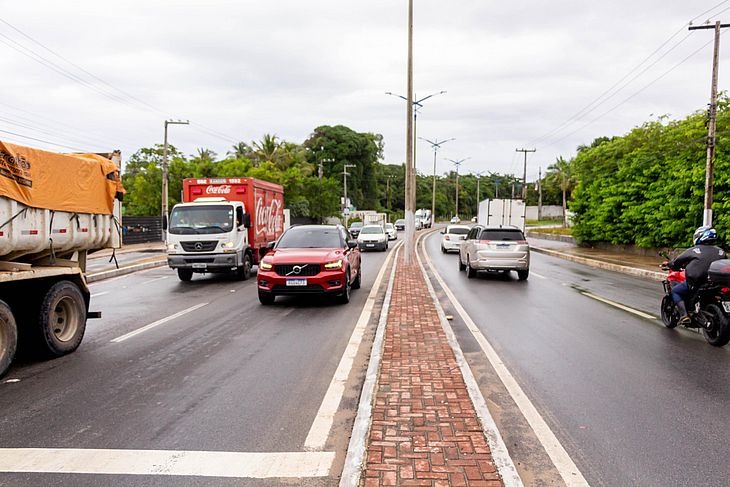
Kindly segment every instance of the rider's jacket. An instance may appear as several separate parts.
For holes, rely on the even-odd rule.
[[[686,250],[667,264],[672,270],[678,270],[685,269],[685,274],[688,284],[693,287],[699,286],[706,281],[709,268],[712,262],[726,258],[726,254],[724,250],[714,245],[697,245]]]

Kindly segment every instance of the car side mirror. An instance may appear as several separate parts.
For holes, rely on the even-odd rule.
[[[276,242],[277,241],[272,241],[267,243],[266,248],[269,250],[273,250],[275,246]]]
[[[243,216],[243,223],[244,227],[248,229],[249,228],[251,227],[251,217],[249,213],[245,213]]]
[[[357,240],[354,240],[352,239],[347,241],[348,248],[351,249],[357,248],[358,245]]]
[[[444,230],[443,230],[439,233],[444,234],[447,232]]]
[[[167,231],[168,227],[168,220],[167,215],[163,215],[162,218],[162,227],[163,231]]]

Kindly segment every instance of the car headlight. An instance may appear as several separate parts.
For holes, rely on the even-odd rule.
[[[259,265],[259,268],[262,270],[268,270],[272,269],[273,265],[268,262],[264,261],[261,261]]]
[[[177,250],[177,244],[175,243],[169,243],[171,244],[167,244],[167,249],[169,252],[173,252]]]
[[[342,267],[342,259],[341,259],[327,263],[324,265],[325,269],[338,269]]]

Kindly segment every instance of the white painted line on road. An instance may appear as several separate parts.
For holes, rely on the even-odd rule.
[[[441,277],[431,262],[426,254],[426,259],[434,275],[455,309],[479,344],[482,350],[520,410],[530,425],[567,486],[588,486],[588,483],[569,455],[545,421],[531,402],[507,367],[478,327],[473,321]]]
[[[114,343],[119,343],[131,338],[151,329],[194,311],[210,303],[201,303],[164,318],[156,321],[136,330],[111,340]]]
[[[538,277],[538,278],[542,279],[546,279],[548,278],[540,274],[536,273],[532,271],[530,273],[530,276]]]
[[[149,284],[154,282],[166,279],[167,279],[171,276],[161,276],[163,277],[158,277],[141,283],[141,285]]]
[[[649,314],[640,311],[626,306],[621,304],[593,294],[589,292],[581,292],[581,294],[588,297],[620,309],[636,315],[643,318],[653,320],[658,320],[659,318]]]
[[[383,304],[380,313],[378,325],[372,347],[365,379],[362,389],[356,417],[354,422],[340,481],[340,487],[359,487],[365,458],[369,431],[372,421],[372,412],[375,394],[375,390],[378,380],[383,351],[384,341],[397,264],[393,264]],[[395,252],[394,262],[397,262],[398,254],[403,248],[399,246]]]
[[[109,294],[110,291],[104,291],[102,292],[91,294],[91,298],[102,296],[108,294]]]
[[[335,452],[285,452],[263,453],[159,450],[56,449],[29,448],[0,448],[0,472],[141,475],[152,475],[249,478],[296,478],[328,476],[335,457]]]
[[[487,406],[486,401],[466,360],[456,337],[437,296],[423,263],[420,255],[417,251],[416,255],[426,284],[440,319],[441,325],[454,354],[468,392],[487,439],[494,463],[499,473],[505,487],[523,487],[523,483],[509,454],[507,447]],[[422,239],[421,246],[424,256],[432,270],[434,269],[425,248],[425,239]]]
[[[339,407],[345,388],[345,384],[349,375],[374,307],[377,295],[385,270],[395,252],[391,251],[382,265],[348,343],[311,427],[304,443],[304,449],[311,451],[318,451],[324,449],[328,437],[332,426],[335,414]]]

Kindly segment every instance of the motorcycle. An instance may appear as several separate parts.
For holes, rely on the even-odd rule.
[[[698,288],[691,291],[685,300],[685,304],[690,318],[689,322],[682,325],[687,328],[701,330],[707,342],[716,347],[721,347],[730,342],[730,260],[721,260],[713,263],[708,274],[708,280]],[[685,270],[671,270],[664,261],[660,266],[664,270],[669,272],[663,282],[665,294],[661,303],[661,318],[666,327],[672,329],[678,326],[680,315],[672,297],[671,291],[673,287],[685,281]]]

